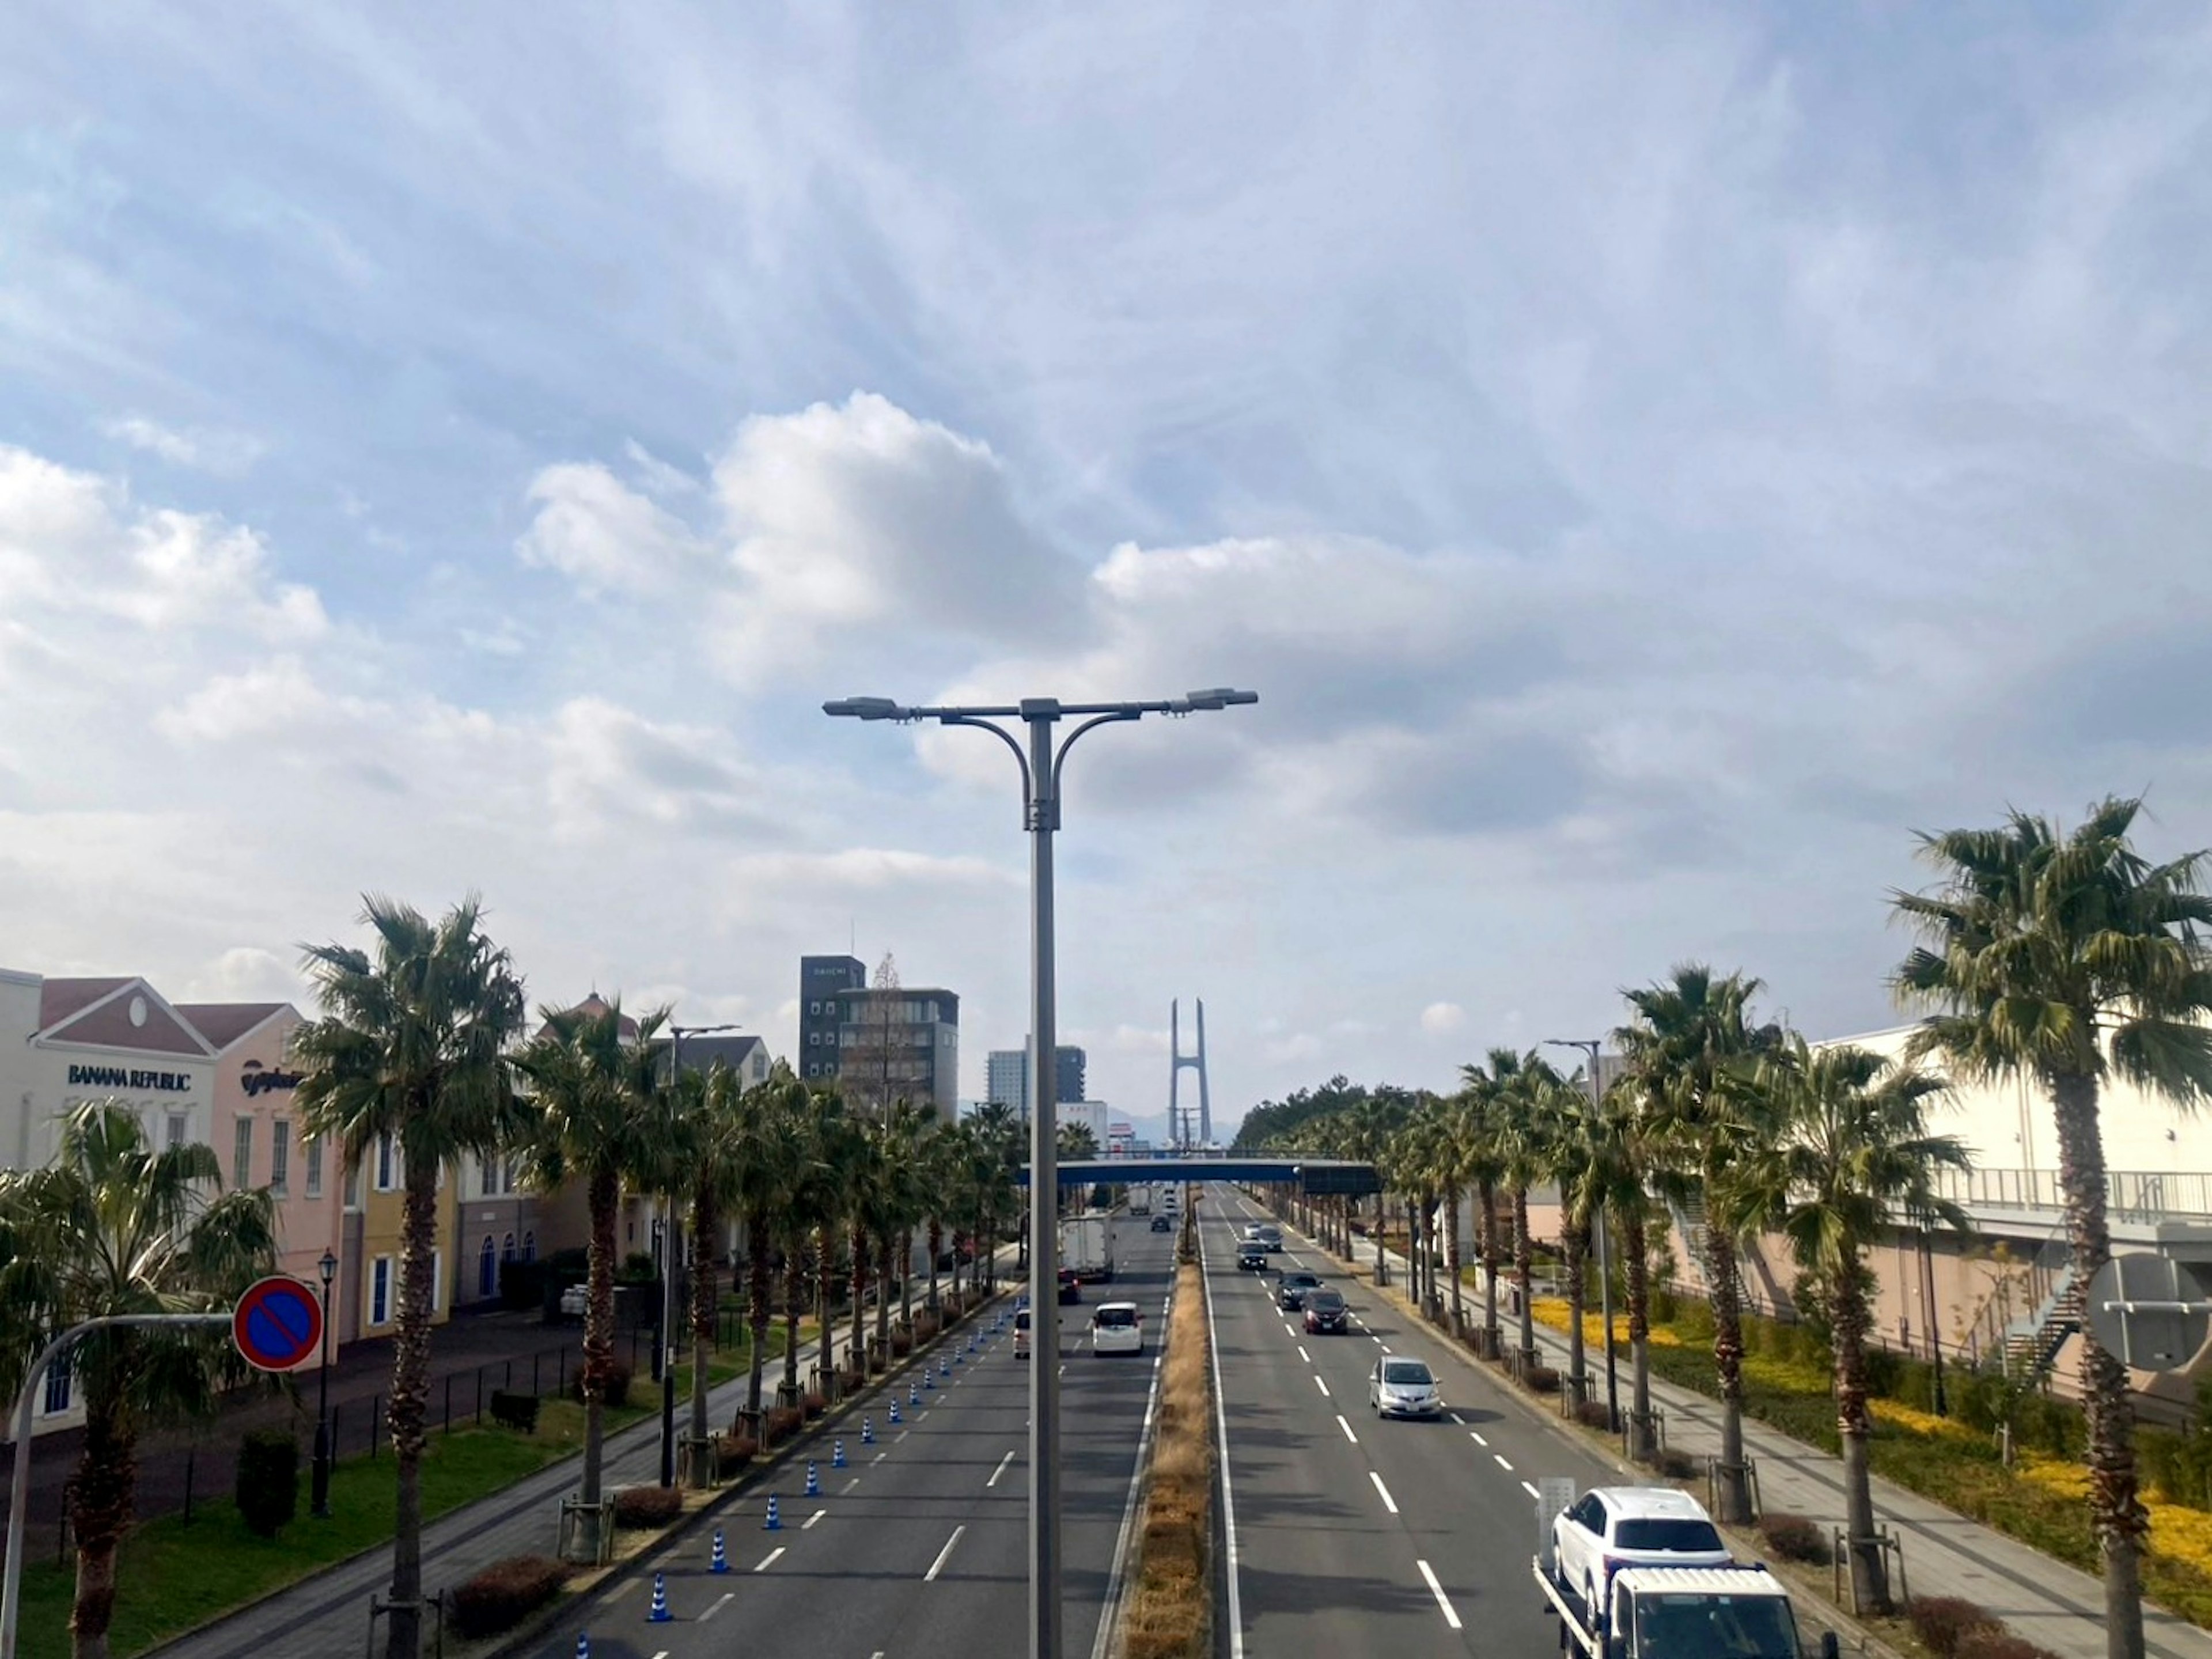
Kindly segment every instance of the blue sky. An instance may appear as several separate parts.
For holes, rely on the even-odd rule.
[[[435,905],[480,887],[541,998],[608,988],[789,1037],[797,954],[846,942],[966,995],[965,1070],[1022,1036],[1024,863],[1011,781],[985,741],[828,724],[823,696],[1152,696],[1249,681],[1259,709],[1086,740],[1064,838],[1063,1026],[1092,1048],[1094,1086],[1125,1112],[1162,1104],[1168,996],[1206,997],[1218,1099],[1231,1109],[1338,1072],[1441,1085],[1484,1047],[1610,1026],[1618,989],[1692,956],[1747,968],[1816,1036],[1887,1023],[1886,890],[1917,882],[1910,831],[2148,787],[2154,851],[2208,841],[2207,275],[2212,31],[2194,7],[1793,8],[807,7],[35,9],[17,19],[0,82],[0,892],[14,967],[148,972],[180,995],[295,994],[296,944],[344,933],[365,887]]]

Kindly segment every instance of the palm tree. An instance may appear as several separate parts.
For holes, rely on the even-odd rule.
[[[1458,1100],[1462,1168],[1478,1202],[1478,1251],[1484,1275],[1484,1316],[1477,1343],[1478,1352],[1485,1358],[1497,1359],[1503,1351],[1498,1313],[1498,1285],[1502,1262],[1496,1214],[1497,1188],[1504,1180],[1506,1170],[1496,1109],[1496,1088],[1487,1072],[1480,1064],[1462,1066],[1463,1087]]]
[[[1589,1093],[1579,1073],[1571,1080],[1554,1074],[1531,1083],[1532,1102],[1541,1126],[1542,1161],[1559,1195],[1561,1250],[1568,1296],[1568,1363],[1565,1400],[1571,1412],[1578,1413],[1588,1401],[1589,1382],[1584,1333],[1586,1304],[1585,1270],[1593,1225],[1605,1205],[1605,1185],[1591,1121]]]
[[[842,1096],[833,1089],[817,1089],[811,1092],[810,1109],[814,1121],[813,1152],[820,1167],[819,1202],[814,1215],[817,1273],[817,1300],[824,1378],[837,1378],[841,1374],[835,1364],[835,1303],[839,1261],[839,1241],[844,1224],[854,1215],[859,1173],[860,1137],[856,1126],[845,1111]],[[849,1357],[852,1367],[860,1369],[862,1358],[857,1340]]]
[[[364,899],[363,921],[374,933],[374,954],[337,943],[306,949],[303,965],[326,1013],[295,1031],[291,1051],[301,1079],[293,1098],[308,1133],[337,1143],[347,1164],[356,1166],[383,1137],[391,1137],[403,1158],[404,1194],[396,1337],[387,1417],[397,1475],[394,1561],[386,1641],[387,1659],[418,1659],[422,1606],[420,1461],[425,1438],[440,1172],[464,1155],[490,1156],[512,1140],[521,1121],[506,1054],[524,1021],[524,992],[507,955],[482,933],[480,902],[470,896],[433,925],[411,907],[374,895]]]
[[[674,1107],[682,1127],[681,1149],[690,1181],[690,1225],[692,1261],[691,1315],[693,1362],[690,1407],[690,1437],[693,1459],[687,1480],[696,1487],[711,1484],[714,1472],[708,1410],[710,1355],[717,1331],[720,1291],[717,1261],[726,1220],[738,1199],[744,1146],[738,1103],[743,1091],[739,1080],[726,1062],[717,1059],[703,1074],[688,1070],[678,1080]]]
[[[1939,1079],[1848,1044],[1814,1052],[1794,1033],[1757,1067],[1756,1085],[1769,1097],[1783,1137],[1750,1161],[1722,1198],[1737,1231],[1771,1226],[1782,1231],[1799,1267],[1824,1288],[1831,1326],[1835,1389],[1846,1494],[1848,1543],[1856,1605],[1892,1610],[1883,1556],[1875,1524],[1869,1465],[1870,1432],[1865,1353],[1872,1281],[1864,1251],[1899,1222],[1923,1228],[1939,1221],[1964,1232],[1969,1225],[1965,1212],[1935,1192],[1936,1171],[1968,1167],[1966,1150],[1954,1138],[1928,1133],[1928,1103],[1944,1086]]]
[[[1714,1353],[1722,1400],[1722,1448],[1716,1470],[1719,1519],[1735,1525],[1751,1522],[1748,1479],[1742,1450],[1743,1345],[1735,1235],[1714,1218],[1728,1182],[1755,1150],[1773,1137],[1762,1120],[1763,1098],[1748,1083],[1748,1066],[1780,1040],[1779,1027],[1753,1027],[1747,1007],[1761,982],[1737,973],[1717,978],[1704,963],[1675,966],[1669,981],[1624,994],[1633,1012],[1632,1024],[1614,1031],[1614,1042],[1642,1091],[1654,1142],[1662,1149],[1661,1186],[1677,1203],[1705,1206],[1705,1273],[1715,1325]]]
[[[1898,969],[1893,985],[1902,1001],[1929,1009],[1908,1053],[1939,1056],[1959,1079],[2032,1079],[2053,1101],[2075,1283],[2086,1285],[2111,1257],[2099,1097],[2107,1074],[2191,1109],[2212,1096],[2212,969],[2208,970],[2203,930],[2212,926],[2212,901],[2203,894],[2208,855],[2201,852],[2154,866],[2130,842],[2141,800],[2113,798],[2099,802],[2070,835],[2046,819],[2015,811],[1996,830],[1959,830],[1921,837],[1923,855],[1942,876],[1933,895],[1896,894],[1895,907],[1924,939]],[[2091,1470],[2091,1507],[2104,1565],[2108,1650],[2117,1659],[2140,1659],[2144,1650],[2138,1559],[2148,1517],[2140,1502],[2125,1369],[2085,1330],[2081,1350]]]
[[[836,1200],[830,1186],[835,1177],[827,1140],[830,1127],[821,1096],[810,1090],[793,1098],[792,1163],[787,1190],[777,1212],[785,1254],[784,1316],[785,1343],[783,1381],[779,1389],[779,1404],[799,1405],[803,1397],[799,1378],[799,1330],[807,1282],[806,1249],[818,1231],[818,1218],[831,1210]]]
[[[1519,1315],[1517,1368],[1524,1372],[1537,1366],[1540,1358],[1534,1341],[1533,1307],[1533,1243],[1528,1220],[1528,1197],[1530,1188],[1547,1177],[1549,1155],[1545,1137],[1545,1125],[1534,1101],[1548,1079],[1556,1080],[1556,1072],[1537,1054],[1519,1054],[1509,1048],[1492,1049],[1488,1063],[1498,1113],[1499,1141],[1504,1178],[1510,1196],[1513,1265]]]
[[[579,1498],[589,1532],[574,1540],[582,1559],[596,1560],[611,1534],[610,1518],[602,1515],[605,1410],[614,1370],[614,1272],[617,1247],[616,1221],[625,1182],[641,1190],[665,1191],[678,1178],[678,1136],[653,1043],[669,1013],[658,1009],[637,1019],[629,1032],[618,997],[611,1004],[594,1000],[572,1010],[542,1009],[544,1028],[516,1056],[516,1067],[531,1083],[532,1119],[520,1142],[528,1181],[538,1191],[552,1192],[573,1177],[583,1184],[588,1217],[586,1313],[581,1386],[586,1412],[586,1433]]]
[[[1650,1305],[1649,1224],[1651,1213],[1651,1158],[1635,1079],[1624,1077],[1606,1091],[1592,1128],[1594,1152],[1592,1178],[1607,1213],[1617,1224],[1621,1244],[1632,1369],[1632,1395],[1626,1447],[1632,1461],[1648,1462],[1656,1451],[1656,1423],[1650,1401]],[[1609,1328],[1606,1335],[1609,1351],[1614,1337]]]
[[[804,1152],[803,1119],[809,1108],[808,1089],[786,1062],[778,1062],[766,1079],[745,1090],[738,1103],[740,1149],[734,1200],[744,1224],[747,1274],[747,1312],[750,1342],[748,1387],[744,1413],[757,1434],[763,1421],[763,1395],[768,1337],[772,1321],[771,1294],[775,1249],[786,1231],[785,1215],[792,1190],[801,1177]]]
[[[0,1171],[0,1393],[15,1398],[37,1352],[75,1324],[112,1316],[220,1312],[274,1264],[273,1208],[266,1189],[233,1192],[208,1201],[204,1192],[220,1184],[220,1164],[212,1150],[198,1143],[157,1152],[149,1147],[134,1111],[118,1100],[80,1104],[64,1121],[56,1159],[43,1170]],[[86,1424],[70,1503],[77,1569],[70,1627],[75,1659],[106,1659],[115,1598],[117,1549],[131,1521],[137,1440],[149,1419],[211,1413],[220,1344],[129,1328],[82,1337],[64,1359],[82,1382]]]
[[[1088,1124],[1074,1121],[1060,1123],[1055,1134],[1058,1158],[1069,1160],[1085,1160],[1097,1158],[1099,1151],[1095,1135]]]

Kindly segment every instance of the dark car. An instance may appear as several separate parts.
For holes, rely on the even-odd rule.
[[[1058,1301],[1063,1304],[1080,1304],[1080,1279],[1074,1269],[1063,1267],[1058,1271]]]
[[[1168,1216],[1162,1214],[1152,1217],[1150,1224],[1150,1231],[1156,1233],[1164,1233],[1172,1231],[1172,1223]]]
[[[1322,1288],[1322,1281],[1317,1275],[1304,1271],[1292,1271],[1283,1273],[1279,1282],[1276,1297],[1279,1307],[1286,1310],[1297,1310],[1308,1292]]]
[[[1268,1267],[1268,1256],[1265,1247],[1255,1242],[1247,1242],[1239,1246],[1237,1265],[1240,1270],[1266,1271]]]
[[[1307,1292],[1303,1300],[1304,1329],[1308,1334],[1343,1333],[1347,1329],[1348,1310],[1341,1293],[1323,1286]]]

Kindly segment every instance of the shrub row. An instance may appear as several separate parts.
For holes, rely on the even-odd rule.
[[[1938,1659],[2056,1659],[2050,1650],[2028,1641],[2008,1630],[1995,1614],[1974,1602],[1958,1597],[1914,1597],[1906,1608],[1907,1620],[1917,1638]]]
[[[628,1486],[617,1492],[614,1498],[614,1518],[617,1529],[647,1530],[669,1526],[681,1516],[683,1499],[681,1491],[672,1487],[653,1486]]]
[[[1787,1560],[1817,1565],[1829,1565],[1832,1556],[1828,1537],[1817,1523],[1805,1516],[1782,1512],[1771,1512],[1759,1518],[1757,1528],[1763,1543],[1771,1553]]]
[[[509,1558],[488,1567],[450,1592],[447,1614],[455,1633],[465,1640],[479,1639],[509,1630],[532,1613],[556,1597],[569,1573],[566,1565],[544,1556],[526,1555]]]

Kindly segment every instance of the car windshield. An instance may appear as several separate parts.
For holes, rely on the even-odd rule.
[[[1711,1523],[1701,1520],[1623,1517],[1617,1523],[1613,1544],[1619,1549],[1677,1553],[1723,1553],[1726,1548]]]
[[[1030,1315],[1026,1310],[1017,1313],[1015,1322],[1017,1330],[1025,1331],[1030,1328]]]
[[[1793,1659],[1797,1650],[1787,1604],[1780,1596],[1656,1595],[1638,1597],[1638,1651],[1650,1659]]]
[[[1340,1293],[1327,1290],[1316,1290],[1305,1298],[1309,1309],[1316,1312],[1334,1311],[1343,1307],[1343,1300]]]
[[[1431,1383],[1433,1380],[1431,1373],[1425,1364],[1417,1360],[1393,1360],[1384,1361],[1383,1381],[1388,1383],[1407,1385],[1420,1385]]]
[[[1128,1328],[1137,1323],[1136,1310],[1127,1307],[1105,1307],[1098,1310],[1095,1316],[1095,1324],[1103,1328]]]
[[[1320,1281],[1314,1274],[1302,1273],[1294,1273],[1285,1276],[1284,1284],[1293,1288],[1311,1288],[1319,1286]]]

